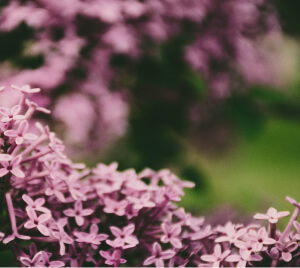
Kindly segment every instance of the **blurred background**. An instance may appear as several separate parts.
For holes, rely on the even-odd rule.
[[[33,87],[42,87],[42,93],[33,97],[36,103],[52,110],[52,116],[40,115],[39,119],[50,125],[65,142],[68,153],[74,161],[83,161],[90,167],[100,161],[106,163],[117,161],[121,170],[133,167],[139,172],[147,166],[155,170],[169,168],[183,179],[194,181],[197,187],[188,190],[181,204],[195,214],[208,214],[215,219],[240,218],[247,217],[255,212],[265,212],[270,205],[280,210],[291,209],[285,198],[286,194],[300,201],[300,75],[300,30],[300,1],[234,0],[54,0],[2,0],[0,4],[0,72],[1,86],[29,84]],[[14,96],[10,93],[1,95],[0,104],[12,105],[16,102]]]

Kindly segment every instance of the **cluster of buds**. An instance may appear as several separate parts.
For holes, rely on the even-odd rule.
[[[288,211],[280,212],[271,207],[266,214],[255,214],[254,219],[269,221],[268,231],[263,225],[256,224],[242,225],[229,222],[223,226],[211,227],[202,217],[196,218],[174,204],[180,201],[185,187],[194,187],[193,183],[181,180],[168,170],[154,171],[148,168],[137,174],[133,169],[117,171],[117,162],[107,165],[99,163],[94,169],[87,169],[84,164],[75,164],[65,156],[63,143],[48,127],[44,127],[39,123],[35,124],[37,131],[33,130],[31,115],[37,111],[47,113],[51,112],[30,101],[27,96],[40,91],[27,86],[19,87],[11,86],[20,93],[19,103],[11,108],[0,107],[0,188],[0,215],[1,219],[0,236],[3,245],[1,249],[6,249],[5,245],[11,249],[20,265],[27,267],[100,266],[152,266],[161,267],[186,266],[213,267],[236,266],[241,267],[250,266],[300,266],[300,255],[300,225],[296,220],[300,210],[300,204],[291,198],[286,199],[295,206],[295,210],[282,234],[276,227],[278,220],[289,215]]]

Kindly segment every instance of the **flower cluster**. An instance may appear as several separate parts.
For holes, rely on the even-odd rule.
[[[20,102],[12,108],[0,107],[0,144],[1,148],[0,159],[0,207],[1,218],[0,237],[3,245],[9,245],[21,265],[26,267],[101,266],[118,266],[122,264],[130,266],[197,266],[202,267],[213,266],[217,267],[232,266],[244,267],[249,265],[256,266],[299,266],[300,249],[298,245],[300,240],[300,225],[296,220],[300,211],[300,204],[291,198],[286,199],[295,206],[295,210],[282,234],[276,227],[278,220],[289,215],[288,211],[280,212],[271,207],[266,214],[257,213],[254,218],[258,220],[265,220],[269,223],[268,230],[262,225],[252,224],[246,226],[229,222],[225,225],[213,227],[205,223],[204,218],[196,218],[175,205],[183,197],[185,187],[193,187],[193,183],[182,181],[168,170],[154,171],[148,168],[137,174],[134,170],[117,171],[117,164],[113,163],[109,165],[99,164],[91,171],[82,164],[74,164],[64,154],[64,145],[49,128],[36,123],[39,135],[30,133],[31,117],[35,111],[50,112],[28,100],[28,95],[40,91],[29,87],[12,87],[20,93]]]
[[[84,1],[78,0],[30,1],[10,0],[0,10],[1,21],[0,32],[7,33],[14,31],[23,22],[34,31],[33,42],[24,45],[23,57],[27,58],[41,56],[43,59],[40,65],[20,70],[14,69],[8,70],[8,65],[2,66],[2,81],[9,86],[12,82],[18,85],[28,84],[47,89],[47,94],[41,94],[34,99],[41,105],[53,106],[54,118],[64,123],[67,139],[72,145],[91,141],[90,136],[97,136],[100,146],[107,144],[115,137],[123,134],[126,130],[129,111],[126,90],[127,84],[121,84],[123,72],[115,71],[112,65],[115,56],[124,55],[134,63],[145,55],[152,57],[159,54],[159,48],[161,44],[181,34],[187,34],[189,40],[185,47],[184,56],[186,62],[206,79],[212,90],[213,95],[222,96],[226,95],[230,89],[236,86],[237,76],[248,82],[254,83],[267,82],[271,83],[275,81],[274,70],[274,60],[264,48],[261,41],[267,36],[280,32],[276,15],[266,0],[175,0],[148,0],[144,1],[134,0],[100,0]],[[88,118],[83,128],[74,123],[78,117]],[[77,108],[71,115],[65,107],[76,101]],[[79,148],[96,148],[95,143]],[[72,135],[73,131],[78,132],[76,136]],[[96,115],[102,116],[99,121]],[[74,93],[74,88],[80,92]],[[112,87],[115,91],[111,92]]]

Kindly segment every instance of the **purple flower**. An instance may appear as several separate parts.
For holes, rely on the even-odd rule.
[[[128,200],[134,204],[133,207],[134,209],[139,210],[145,207],[148,208],[154,207],[155,205],[155,203],[151,201],[150,200],[151,196],[150,193],[144,193],[141,197],[137,198],[138,197],[128,196],[127,200]]]
[[[4,133],[4,135],[15,138],[15,141],[17,145],[23,144],[24,140],[33,140],[37,139],[37,136],[35,134],[27,133],[26,132],[28,129],[28,122],[25,120],[23,120],[19,125],[17,130],[6,130]]]
[[[74,232],[74,234],[77,238],[76,239],[77,242],[91,244],[96,245],[100,245],[102,240],[103,241],[105,240],[109,237],[108,236],[107,234],[98,234],[98,227],[96,224],[92,224],[90,229],[90,233],[80,232]]]
[[[247,230],[246,228],[241,228],[237,230],[235,225],[230,224],[226,224],[224,228],[224,231],[225,235],[223,235],[217,238],[217,239],[214,241],[218,243],[227,241],[233,244],[248,231]]]
[[[69,217],[75,217],[75,220],[78,226],[82,226],[84,223],[84,216],[87,216],[92,214],[94,210],[92,209],[83,209],[82,202],[80,201],[76,201],[74,205],[74,209],[67,209],[63,211],[64,214]]]
[[[254,215],[254,218],[260,220],[267,220],[272,224],[277,223],[279,219],[280,219],[289,215],[291,213],[288,211],[276,212],[278,211],[274,208],[272,207],[268,209],[267,214],[264,214],[258,213]]]
[[[160,238],[161,242],[166,243],[170,242],[174,248],[181,248],[182,246],[182,244],[179,238],[178,237],[181,232],[181,226],[178,224],[176,224],[170,225],[166,223],[162,223],[161,227],[164,233]]]
[[[19,178],[24,178],[25,176],[24,172],[19,168],[19,164],[21,163],[22,158],[21,156],[17,156],[10,161],[1,161],[1,166],[2,164],[3,168],[0,168],[0,177],[2,177],[9,173],[10,173]]]
[[[35,200],[31,199],[31,197],[25,194],[23,194],[22,197],[22,199],[26,202],[28,206],[26,207],[26,211],[30,210],[30,209],[46,213],[51,214],[51,211],[43,206],[44,202],[45,204],[45,199],[43,198],[39,198]]]
[[[200,257],[202,261],[203,261],[211,263],[213,267],[221,267],[221,262],[225,260],[228,255],[229,255],[231,251],[229,250],[225,250],[223,253],[220,244],[216,244],[214,248],[214,251],[212,255],[205,254]]]
[[[294,242],[284,243],[280,242],[276,242],[276,247],[281,253],[282,260],[285,260],[283,261],[288,262],[292,260],[292,256],[291,252],[295,251],[298,247],[298,243]]]
[[[100,250],[100,252],[99,252],[102,257],[105,258],[105,264],[109,265],[113,265],[114,267],[120,265],[118,264],[122,264],[126,263],[126,260],[122,258],[121,257],[121,251],[117,250],[113,251],[113,252],[111,255],[109,252]]]
[[[29,208],[27,211],[28,217],[29,215],[29,219],[24,225],[24,227],[28,229],[36,228],[45,236],[49,236],[50,234],[50,232],[49,229],[43,224],[51,218],[51,214],[46,213],[39,216],[38,217],[36,213],[33,209]]]
[[[246,267],[247,263],[247,262],[254,261],[260,261],[264,258],[262,256],[258,255],[250,255],[246,252],[241,250],[239,251],[239,255],[235,254],[228,256],[225,260],[228,262],[237,262],[237,267]]]
[[[168,250],[162,251],[162,249],[159,243],[155,242],[152,247],[152,255],[146,259],[142,264],[148,266],[154,263],[156,267],[164,267],[164,260],[166,260],[170,259],[175,255],[175,251],[171,250]]]
[[[112,246],[117,244],[119,248],[120,247],[122,247],[124,249],[135,247],[139,242],[136,237],[137,236],[132,235],[135,229],[135,228],[134,224],[130,224],[125,227],[121,229],[118,228],[114,226],[111,226],[110,229],[112,233],[116,238],[114,241],[108,240],[107,239],[106,243]]]
[[[11,85],[12,88],[17,90],[23,93],[29,94],[34,93],[39,93],[41,91],[40,88],[32,88],[28,85],[25,85],[20,87],[13,85]]]
[[[105,206],[103,210],[107,213],[111,213],[115,214],[119,216],[121,216],[125,215],[125,211],[127,207],[128,203],[126,200],[119,201],[115,201],[115,200],[109,198],[105,198],[104,200]]]
[[[13,121],[21,120],[25,119],[25,116],[23,115],[19,115],[21,108],[18,104],[10,109],[5,108],[1,107],[0,110],[0,114],[2,114],[2,122],[8,122],[6,123]]]

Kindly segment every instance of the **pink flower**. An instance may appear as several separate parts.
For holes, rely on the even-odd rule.
[[[102,243],[99,241],[103,241],[107,239],[109,235],[105,234],[98,234],[98,232],[99,230],[97,225],[96,224],[92,224],[90,229],[90,233],[82,232],[74,232],[74,234],[77,238],[76,239],[77,242],[90,244],[95,245],[99,245]]]
[[[50,232],[48,228],[43,224],[51,218],[51,214],[46,213],[41,215],[38,218],[36,213],[33,209],[29,208],[27,211],[28,217],[29,215],[29,220],[25,223],[24,227],[28,229],[36,228],[45,236],[49,236],[50,234]]]
[[[24,178],[25,176],[24,172],[19,168],[19,164],[21,163],[22,158],[21,156],[17,156],[10,161],[11,162],[7,161],[0,161],[3,168],[0,168],[0,177],[2,177],[7,174],[10,173],[19,178]],[[4,158],[3,156],[2,158]]]
[[[267,214],[264,214],[258,213],[254,215],[254,218],[260,220],[268,220],[269,222],[269,223],[273,224],[278,222],[278,220],[289,215],[291,213],[288,211],[276,212],[278,211],[274,208],[272,207],[268,209]]]
[[[22,197],[22,199],[26,202],[28,206],[27,205],[26,210],[27,212],[30,208],[31,209],[42,212],[46,213],[51,214],[51,211],[43,206],[44,202],[45,204],[45,199],[43,198],[39,198],[34,201],[31,197],[25,194],[23,194]]]
[[[164,260],[170,259],[171,258],[175,255],[175,251],[171,250],[168,250],[162,251],[162,249],[159,243],[155,242],[152,247],[152,256],[148,257],[142,264],[147,266],[154,263],[156,267],[164,267]]]
[[[120,247],[122,247],[124,249],[135,247],[139,242],[135,236],[131,234],[134,232],[135,228],[134,224],[130,224],[125,227],[121,229],[118,228],[114,226],[111,226],[110,229],[113,234],[116,238],[114,241],[108,240],[107,239],[106,243],[112,246],[117,244],[119,248]]]
[[[151,197],[150,193],[144,193],[141,197],[137,198],[138,197],[128,196],[127,200],[128,200],[133,203],[133,209],[139,210],[145,207],[148,208],[150,208],[155,206],[155,203],[151,201],[150,200]]]
[[[238,262],[237,265],[237,267],[246,267],[247,262],[250,261],[260,261],[264,258],[262,256],[258,255],[251,255],[247,254],[247,252],[240,250],[239,253],[239,255],[236,254],[228,256],[225,260],[228,262]]]
[[[13,130],[13,129],[4,131],[4,135],[5,135],[9,137],[14,137],[15,139],[16,144],[19,145],[23,143],[25,138],[25,140],[34,140],[38,138],[35,134],[27,133],[26,132],[28,129],[28,122],[25,120],[23,120],[19,125],[17,130]]]
[[[277,249],[281,252],[281,256],[284,261],[287,262],[291,261],[292,260],[292,256],[291,252],[295,251],[298,247],[298,243],[296,242],[283,243],[278,241],[276,244]]]
[[[217,242],[218,243],[227,241],[231,243],[231,244],[234,243],[247,232],[247,230],[246,228],[242,228],[238,230],[237,230],[235,225],[231,224],[226,224],[225,228],[224,226],[224,231],[225,235],[218,237],[215,242]]]
[[[200,259],[206,262],[207,262],[211,263],[213,267],[220,267],[221,262],[225,260],[225,258],[229,255],[231,251],[229,250],[225,250],[223,253],[220,244],[216,244],[214,248],[214,250],[213,254],[209,255],[205,254],[200,257]]]
[[[63,211],[64,214],[69,217],[75,217],[75,220],[78,226],[82,226],[84,223],[84,216],[92,215],[93,211],[92,209],[83,209],[81,201],[76,201],[74,207],[74,209],[67,209]]]
[[[121,216],[125,215],[125,213],[128,203],[126,200],[119,201],[115,201],[115,200],[109,198],[105,198],[104,200],[105,206],[103,210],[107,213],[111,213],[115,214],[119,216]]]
[[[40,88],[31,88],[29,85],[25,85],[20,87],[13,85],[11,85],[12,88],[17,90],[23,93],[29,94],[32,93],[38,93],[40,92]]]
[[[20,110],[21,112],[21,108],[18,104],[10,109],[5,108],[1,107],[0,110],[0,114],[2,114],[2,122],[9,122],[15,120],[21,120],[25,119],[25,116],[23,115],[19,115]]]
[[[161,242],[166,243],[170,242],[174,248],[181,248],[182,246],[182,244],[179,238],[178,237],[181,232],[181,227],[179,224],[175,224],[171,225],[166,223],[162,223],[161,227],[164,233],[161,237]]]
[[[121,252],[120,250],[116,250],[111,254],[108,252],[100,250],[100,252],[99,252],[102,257],[106,259],[105,262],[105,264],[109,265],[116,266],[120,264],[126,263],[126,260],[121,258]]]

